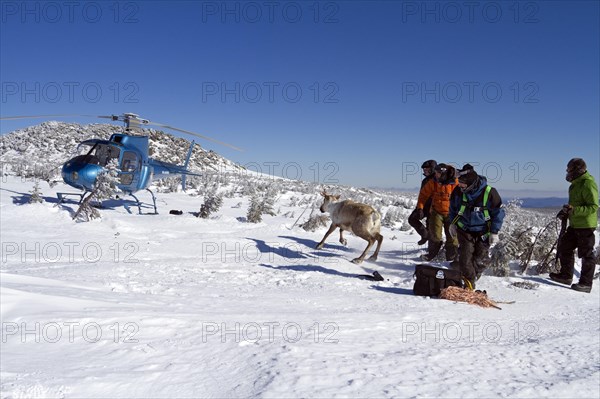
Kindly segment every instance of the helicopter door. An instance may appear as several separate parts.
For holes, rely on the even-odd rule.
[[[90,151],[91,154],[95,148],[95,153],[94,155],[98,158],[98,162],[100,166],[106,167],[109,162],[114,159],[118,160],[120,156],[120,149],[112,145],[100,144],[96,144]]]
[[[135,152],[129,151],[125,151],[123,155],[121,164],[120,169],[121,169],[120,178],[121,184],[126,185],[132,184],[136,176],[136,172],[139,168],[139,160]]]

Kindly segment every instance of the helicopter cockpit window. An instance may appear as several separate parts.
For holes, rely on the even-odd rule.
[[[110,145],[100,144],[95,146],[95,155],[99,160],[99,165],[105,166],[113,159],[118,159],[120,155],[120,149]]]
[[[123,156],[122,162],[121,165],[121,171],[124,172],[131,172],[136,170],[138,166],[138,161],[137,157],[135,153],[130,151],[126,151]]]

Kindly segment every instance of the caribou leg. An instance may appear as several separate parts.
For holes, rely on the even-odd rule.
[[[340,228],[340,238],[339,242],[343,245],[345,246],[347,245],[347,241],[348,240],[344,239],[343,235],[343,231],[341,227]]]
[[[352,260],[352,263],[358,264],[362,263],[367,253],[374,243],[375,241],[375,239],[370,238],[372,239],[367,239],[368,243],[367,247],[365,249],[361,255],[359,257]]]
[[[372,260],[377,260],[378,255],[381,245],[382,245],[383,237],[381,234],[377,234],[376,237],[376,239],[378,243],[376,249],[374,253],[369,259]]]
[[[321,249],[324,245],[325,241],[327,238],[337,227],[336,225],[332,223],[329,228],[325,235],[321,241],[316,247],[316,249]]]

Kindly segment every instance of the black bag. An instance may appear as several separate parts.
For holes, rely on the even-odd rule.
[[[451,286],[463,287],[461,272],[457,270],[446,269],[432,266],[425,264],[420,264],[415,266],[415,271],[414,275],[416,278],[413,289],[414,295],[427,296],[439,296],[441,289]]]

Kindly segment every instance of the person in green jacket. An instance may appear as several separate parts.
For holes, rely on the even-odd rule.
[[[561,268],[559,273],[550,273],[550,279],[559,283],[570,285],[572,282],[574,270],[574,251],[578,248],[578,255],[582,260],[582,265],[579,283],[570,286],[573,290],[590,293],[595,269],[595,264],[593,251],[595,242],[594,232],[598,224],[598,187],[593,177],[589,174],[585,161],[580,158],[573,158],[568,162],[566,180],[570,182],[569,193],[569,203],[562,208],[557,217],[563,221],[568,219],[569,225],[559,242],[557,249],[559,253]]]

